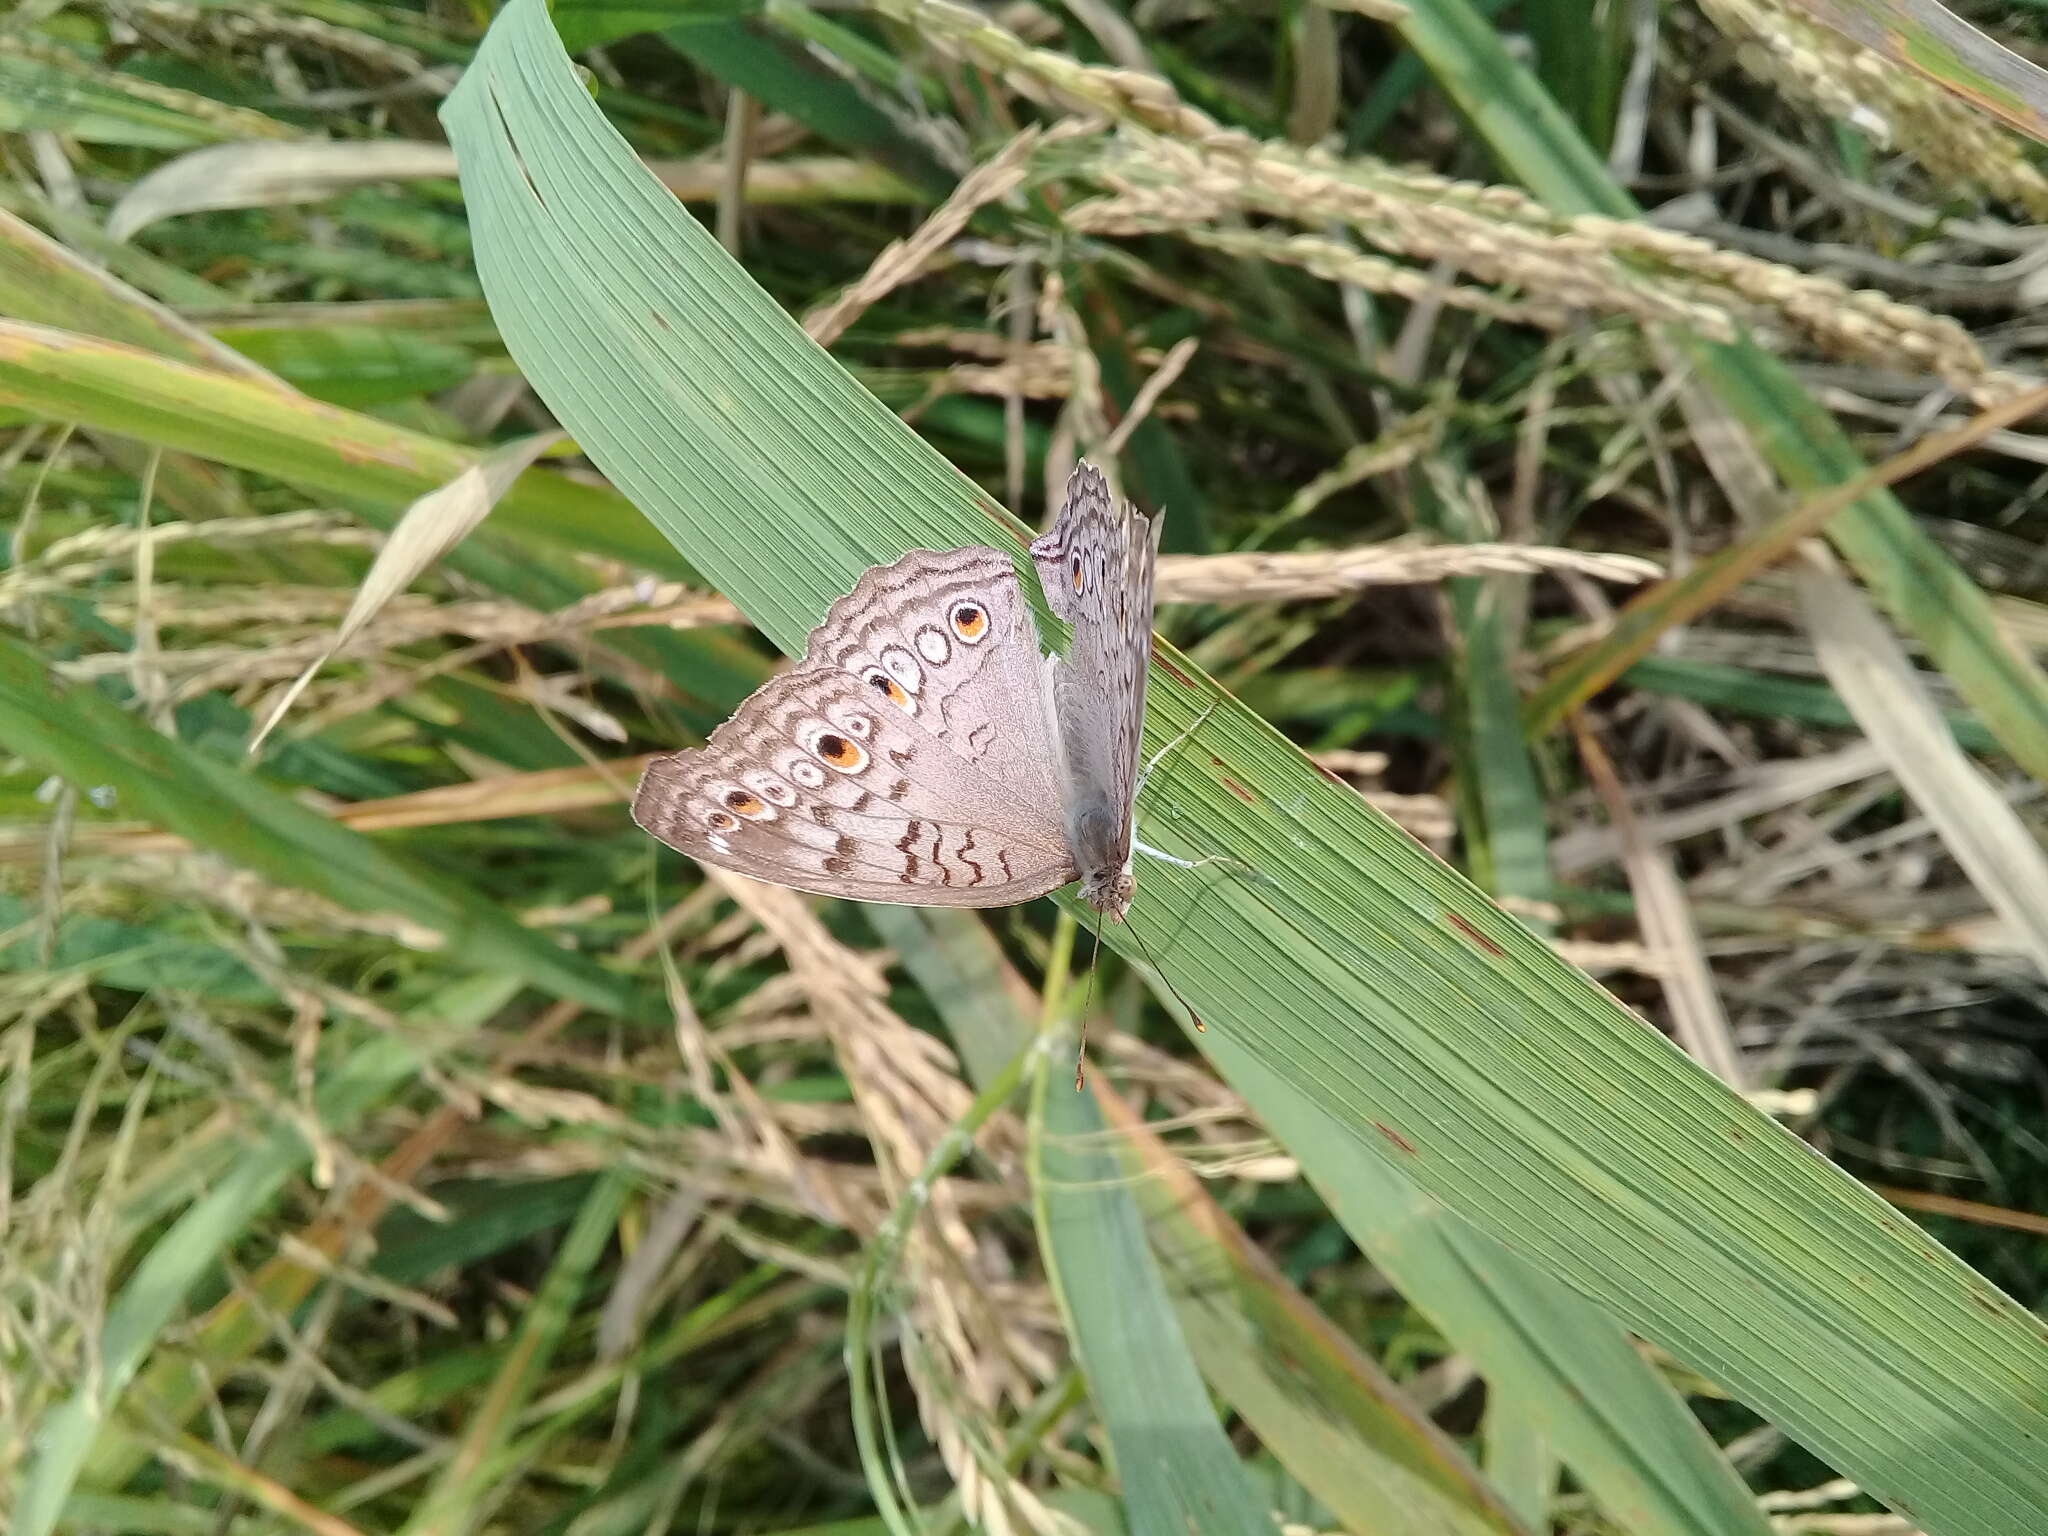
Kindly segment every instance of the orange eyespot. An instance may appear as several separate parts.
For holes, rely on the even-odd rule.
[[[866,675],[866,680],[870,686],[900,708],[908,708],[910,704],[909,695],[896,680],[880,670],[875,670]]]
[[[741,816],[753,817],[760,814],[764,808],[763,802],[756,796],[744,790],[733,790],[725,796],[725,804]]]
[[[738,825],[737,819],[723,811],[714,811],[705,818],[706,824],[714,830],[721,832],[730,831]]]
[[[862,749],[844,736],[829,732],[819,735],[814,745],[814,750],[820,758],[833,767],[846,771],[854,771],[865,764],[866,755]]]
[[[956,605],[951,612],[950,621],[955,634],[968,643],[976,642],[986,634],[989,626],[988,616],[983,606],[973,602],[963,602]]]
[[[1077,595],[1083,592],[1085,585],[1085,576],[1083,562],[1078,554],[1072,558],[1070,567],[1073,590]]]

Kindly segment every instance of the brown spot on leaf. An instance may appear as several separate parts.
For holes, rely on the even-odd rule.
[[[1311,760],[1312,764],[1321,775],[1332,783],[1347,789],[1352,788],[1349,782],[1336,771],[1323,763]]]
[[[1235,796],[1247,805],[1256,806],[1258,802],[1256,798],[1249,790],[1227,775],[1223,775],[1220,779],[1224,786]]]
[[[975,509],[999,524],[1010,537],[1019,544],[1028,547],[1032,540],[1032,534],[1027,530],[1020,530],[1014,517],[991,499],[985,496],[978,496],[974,502]]]
[[[1418,1151],[1417,1147],[1398,1131],[1379,1121],[1373,1121],[1374,1128],[1390,1143],[1402,1152],[1411,1155],[1416,1155]]]
[[[1503,947],[1483,933],[1459,913],[1446,911],[1446,920],[1462,934],[1490,955],[1503,958],[1507,952]]]
[[[1194,680],[1180,669],[1161,652],[1156,637],[1152,642],[1150,651],[1151,659],[1159,665],[1169,676],[1182,685],[1190,687],[1194,686]]]

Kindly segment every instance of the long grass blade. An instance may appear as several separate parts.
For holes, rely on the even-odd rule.
[[[0,736],[12,750],[79,785],[104,787],[113,803],[287,887],[314,891],[350,909],[404,920],[415,941],[479,970],[504,969],[541,988],[613,1012],[631,1012],[635,994],[623,981],[523,928],[469,887],[414,865],[409,859],[303,806],[285,792],[202,751],[155,732],[97,688],[62,685],[26,646],[0,635]]]
[[[1288,1283],[1125,1102],[1098,1079],[1091,1082],[1123,1173],[1134,1191],[1163,1280],[1202,1376],[1245,1421],[1280,1463],[1350,1529],[1431,1532],[1513,1531],[1515,1523],[1458,1448],[1364,1355]],[[871,907],[867,915],[935,1004],[978,1083],[1000,1069],[1001,1051],[1031,1037],[1028,1005],[1035,1000],[985,926],[967,914],[934,909]]]
[[[1147,1239],[1143,1221],[1093,1097],[1072,1091],[1061,1072],[1041,1065],[1033,1106],[1034,1197],[1041,1245],[1075,1352],[1101,1410],[1132,1536],[1242,1536],[1269,1528],[1269,1521],[1214,1411]]]
[[[1847,37],[1931,81],[2029,137],[2048,143],[2048,71],[1990,38],[1934,0],[1798,0],[1802,9]]]
[[[519,1414],[529,1403],[570,1319],[571,1310],[590,1273],[615,1235],[621,1210],[632,1185],[626,1176],[615,1171],[597,1180],[555,1254],[548,1276],[530,1303],[519,1328],[503,1352],[494,1379],[471,1414],[451,1458],[403,1528],[403,1536],[461,1536],[491,1517],[493,1491],[504,1486],[506,1469],[495,1461],[513,1436]]]

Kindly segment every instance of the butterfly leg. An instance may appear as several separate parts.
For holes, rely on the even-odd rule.
[[[1151,847],[1134,837],[1132,844],[1133,851],[1161,862],[1185,869],[1194,870],[1217,864],[1229,865],[1248,875],[1256,876],[1257,872],[1248,863],[1227,855],[1213,855],[1191,860],[1172,855]]]

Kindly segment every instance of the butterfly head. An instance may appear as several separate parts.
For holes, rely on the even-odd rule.
[[[1136,882],[1131,868],[1126,865],[1089,872],[1083,876],[1078,894],[1083,901],[1115,920],[1121,921],[1135,896]]]

